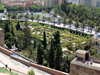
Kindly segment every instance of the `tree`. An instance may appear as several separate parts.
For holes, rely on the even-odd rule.
[[[54,48],[53,39],[51,39],[51,41],[50,48],[48,61],[50,68],[54,68]]]
[[[67,16],[65,15],[63,18],[64,27],[65,27],[66,21]]]
[[[63,53],[62,52],[62,48],[60,44],[58,44],[56,49],[55,52],[55,68],[58,70],[60,70],[60,64],[62,60]]]
[[[34,44],[34,48],[36,48],[37,41],[35,37]]]
[[[5,34],[5,43],[8,47],[9,48],[11,49],[14,42],[14,39],[12,34],[8,32],[6,33]]]
[[[25,16],[26,20],[27,19],[29,18],[29,14],[27,13]]]
[[[40,15],[37,15],[36,19],[37,21],[38,22],[40,18]]]
[[[49,23],[51,20],[51,18],[49,16],[48,19]]]
[[[34,19],[34,18],[33,14],[31,17],[32,23]]]
[[[11,33],[14,37],[15,36],[14,29],[13,25],[12,27],[11,25]]]
[[[60,45],[60,34],[58,30],[56,33],[55,31],[54,37],[55,41],[54,39],[54,44],[55,48],[59,43]]]
[[[55,25],[55,18],[57,17],[56,13],[53,14],[54,20],[54,27]]]
[[[45,49],[47,45],[46,40],[46,34],[44,30],[44,49]]]
[[[83,33],[84,31],[85,25],[86,27],[84,20],[81,26],[83,29]]]
[[[10,32],[10,29],[8,23],[6,23],[4,29],[5,33]]]
[[[33,59],[34,55],[35,50],[36,51],[33,47],[34,46],[28,46],[26,49],[26,50],[28,53],[28,58],[29,58]]]
[[[42,18],[44,22],[46,18],[43,16]]]
[[[60,17],[58,20],[58,21],[60,25],[61,20]]]
[[[70,24],[70,30],[71,28],[71,24],[73,23],[71,17],[68,21],[69,26]]]
[[[78,27],[79,29],[79,23],[78,20],[75,24],[76,32]]]
[[[93,22],[91,22],[90,25],[91,30],[91,34],[92,34],[92,30],[95,26]]]
[[[20,29],[20,25],[18,20],[16,27],[17,31],[18,30]]]
[[[8,13],[8,17],[10,20],[11,15],[12,14]]]
[[[32,70],[31,70],[27,73],[30,75],[35,75],[34,71]]]
[[[31,45],[31,40],[32,36],[30,28],[28,26],[27,21],[26,19],[25,23],[24,27],[25,26],[23,30],[23,42],[24,48],[26,48]]]
[[[44,63],[43,62],[44,50],[41,43],[38,44],[37,53],[37,62],[40,64]]]

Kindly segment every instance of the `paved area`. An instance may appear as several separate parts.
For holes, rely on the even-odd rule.
[[[17,61],[12,59],[8,56],[5,54],[1,52],[0,53],[0,61],[4,62],[3,63],[8,65],[8,67],[16,70],[20,72],[22,72],[26,74],[28,74],[26,73],[32,69],[34,70],[35,74],[36,75],[52,75],[48,73],[38,69],[30,66],[30,67],[27,66]]]
[[[0,75],[10,75],[8,74],[0,73]]]

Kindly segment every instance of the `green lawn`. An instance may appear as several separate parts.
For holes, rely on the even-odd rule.
[[[0,73],[3,73],[11,75],[19,75],[15,73],[14,73],[2,68],[0,68]]]

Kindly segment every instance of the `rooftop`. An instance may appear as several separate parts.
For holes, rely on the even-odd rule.
[[[92,66],[91,64],[86,64],[86,62],[83,63],[83,62],[77,60],[77,58],[75,58],[71,63],[76,65],[84,67],[89,68],[100,71],[100,63],[97,63],[93,61],[93,62]]]

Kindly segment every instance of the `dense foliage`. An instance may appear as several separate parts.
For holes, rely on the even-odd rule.
[[[4,12],[4,8],[0,2],[0,12]]]
[[[41,12],[41,11],[46,9],[46,7],[44,6],[39,5],[35,4],[34,4],[30,6],[29,5],[29,10],[35,12]]]
[[[6,8],[8,12],[12,11],[16,12],[14,11],[19,11],[20,12],[24,11],[24,7],[22,6],[18,6],[14,5],[16,6],[11,7],[13,6],[5,6],[5,8]]]

